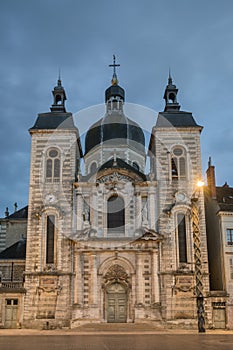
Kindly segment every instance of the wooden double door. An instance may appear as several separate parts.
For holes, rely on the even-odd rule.
[[[106,308],[107,316],[107,322],[112,323],[123,323],[127,322],[127,294],[125,288],[119,283],[113,283],[108,287],[107,292]]]
[[[5,302],[5,325],[4,323],[5,328],[17,328],[18,316],[18,299],[6,299]]]

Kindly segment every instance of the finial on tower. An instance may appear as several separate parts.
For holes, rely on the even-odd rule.
[[[58,77],[57,86],[61,86],[61,70],[59,66],[59,70],[58,74],[59,72]]]
[[[109,67],[113,67],[113,76],[111,81],[112,83],[112,85],[118,85],[118,81],[116,73],[116,67],[119,67],[120,65],[121,64],[116,64],[116,58],[114,54],[113,57],[113,64],[110,64]]]
[[[169,69],[169,74],[168,81],[168,85],[172,85],[172,80],[170,66]]]

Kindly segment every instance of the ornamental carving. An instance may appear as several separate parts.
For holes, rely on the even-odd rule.
[[[176,276],[175,285],[173,288],[174,291],[176,295],[178,291],[179,292],[188,293],[192,292],[194,295],[195,287],[194,289],[193,277],[191,276],[187,276],[183,275],[181,276]]]
[[[42,292],[49,293],[53,293],[60,294],[62,287],[58,282],[57,278],[49,277],[51,276],[47,276],[45,277],[41,277],[40,279],[40,283],[38,287],[37,285],[37,290],[38,294],[41,294]]]
[[[132,182],[132,179],[129,177],[125,175],[120,174],[117,172],[112,173],[114,174],[107,175],[102,177],[95,182],[99,183],[114,182],[122,181],[127,182]]]
[[[57,269],[55,265],[53,264],[46,264],[44,267],[44,272],[53,272],[57,271]]]
[[[125,271],[123,267],[117,264],[116,264],[111,267],[110,267],[108,271],[105,275],[104,277],[105,283],[112,282],[124,282],[128,283],[128,275]]]

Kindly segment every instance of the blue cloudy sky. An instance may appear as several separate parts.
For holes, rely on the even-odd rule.
[[[198,123],[204,126],[201,139],[202,144],[203,174],[210,154],[216,169],[217,184],[222,185],[226,181],[233,186],[233,51],[233,2],[229,0],[142,0],[120,0],[116,1],[98,0],[2,0],[0,16],[0,99],[1,103],[0,154],[0,216],[4,216],[6,205],[12,213],[14,202],[18,202],[19,208],[27,204],[29,176],[30,138],[28,130],[34,123],[37,113],[48,111],[52,101],[51,91],[56,83],[59,67],[61,68],[62,81],[68,97],[67,110],[74,113],[78,111],[104,102],[104,92],[110,83],[111,71],[108,65],[112,59],[112,53],[116,54],[121,66],[118,74],[121,86],[125,88],[127,102],[143,105],[157,112],[164,109],[163,93],[167,82],[168,70],[170,66],[174,81],[179,89],[178,99],[183,110],[192,111]],[[143,121],[149,131],[156,119],[151,118]],[[77,118],[78,127],[82,128],[84,120]],[[102,116],[97,114],[96,119]]]

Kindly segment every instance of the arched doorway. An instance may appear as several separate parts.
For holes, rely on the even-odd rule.
[[[104,294],[104,308],[103,312],[105,320],[110,323],[124,323],[129,322],[132,317],[131,305],[131,295],[130,291],[131,287],[130,278],[128,268],[127,272],[121,264],[116,263],[109,266],[106,272],[103,276],[103,285],[102,283]]]
[[[125,287],[120,283],[116,282],[109,285],[106,290],[106,310],[107,322],[112,323],[123,323],[127,322],[127,295]]]

